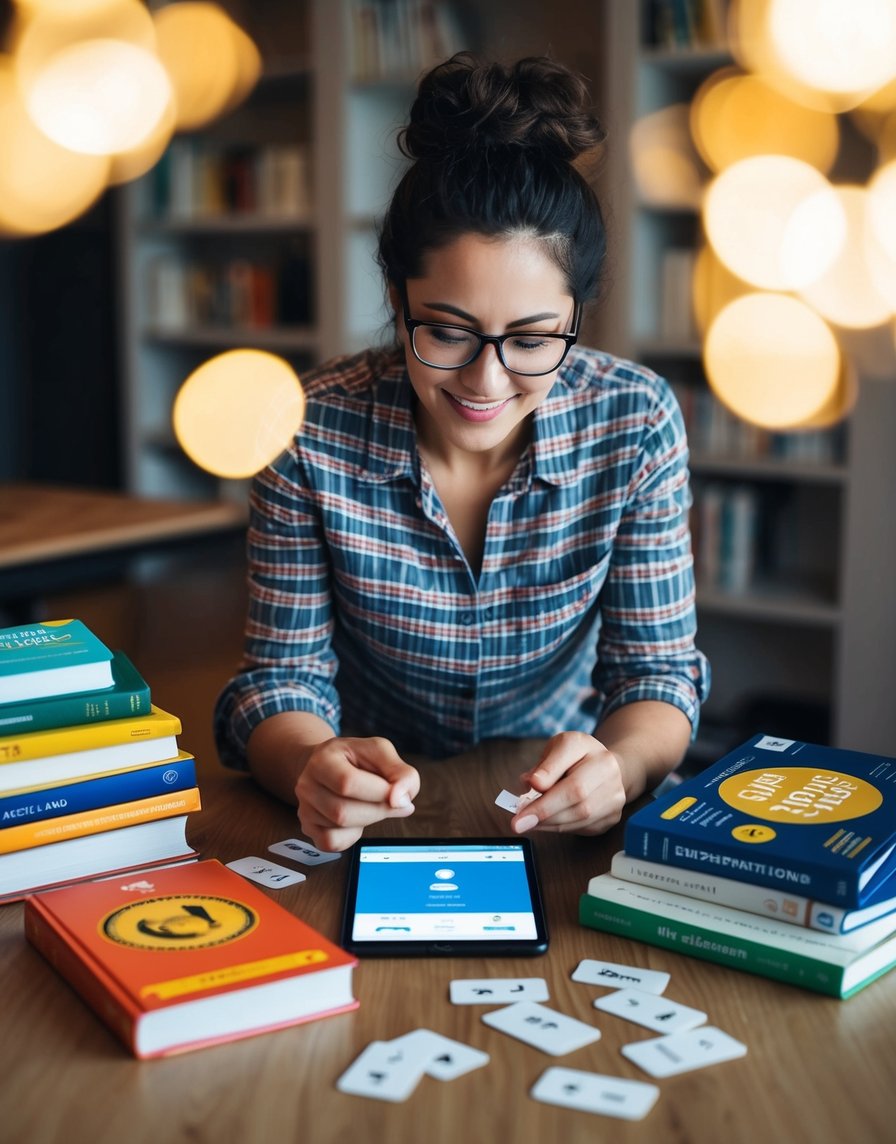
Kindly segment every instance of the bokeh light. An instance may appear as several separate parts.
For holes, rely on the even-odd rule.
[[[258,350],[240,349],[223,353],[205,362],[186,379],[176,397],[173,408],[173,424],[176,437],[184,451],[197,465],[219,477],[246,478],[261,470],[286,448],[302,424],[305,406],[304,393],[299,379],[290,365],[278,356]]]
[[[826,173],[832,167],[839,147],[839,129],[836,117],[829,112],[812,109],[794,101],[761,76],[746,74],[733,67],[715,71],[698,89],[691,104],[691,130],[699,153],[709,167],[717,172],[743,159],[758,155],[779,154],[802,160]]]
[[[717,256],[709,244],[705,242],[699,250],[695,260],[692,284],[692,306],[696,327],[701,336],[705,335],[716,315],[734,299],[752,291],[751,285],[731,272]]]
[[[712,391],[729,410],[746,421],[771,430],[789,430],[808,425],[834,400],[841,375],[841,354],[836,340],[828,324],[806,304],[790,295],[773,293],[751,293],[734,300],[716,316],[707,334],[704,347],[704,367]]]
[[[635,121],[630,134],[630,154],[637,193],[642,202],[651,206],[669,209],[698,209],[702,198],[704,179],[699,158],[690,133],[689,104],[675,103],[648,114]]]
[[[737,275],[762,288],[776,290],[799,288],[819,277],[836,258],[845,237],[845,223],[838,200],[831,195],[812,198],[831,188],[819,170],[802,161],[779,155],[763,155],[745,159],[722,171],[709,185],[704,202],[704,220],[707,236],[719,258]]]
[[[832,323],[851,328],[867,328],[886,322],[891,315],[892,307],[877,286],[867,257],[868,207],[868,191],[862,186],[837,186],[835,192],[843,209],[847,227],[847,237],[835,259],[823,275],[800,290],[801,297]]]
[[[0,235],[23,236],[40,234],[64,225],[80,215],[96,201],[105,188],[109,171],[108,157],[79,154],[60,146],[39,130],[27,112],[18,89],[12,64],[0,55]]]
[[[260,72],[260,60],[252,56],[233,21],[217,4],[187,1],[162,7],[154,16],[158,52],[175,89],[177,130],[195,130],[223,113],[233,102],[239,92],[247,93]]]
[[[61,145],[82,153],[111,155],[139,145],[149,138],[162,121],[172,96],[170,81],[158,58],[145,48],[123,41],[111,39],[92,39],[72,44],[54,53],[32,79],[26,93],[27,108],[38,126],[50,137]]]
[[[883,86],[896,76],[896,0],[788,0],[771,0],[768,15],[769,34],[784,65],[798,81],[809,87],[838,96],[861,97]]]

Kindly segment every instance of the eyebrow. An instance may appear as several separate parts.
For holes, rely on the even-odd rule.
[[[455,316],[473,324],[477,324],[477,319],[461,309],[447,303],[425,302],[422,304],[430,309],[446,313]],[[543,320],[560,318],[560,313],[547,311],[513,321],[507,324],[507,329],[511,329],[532,324]]]

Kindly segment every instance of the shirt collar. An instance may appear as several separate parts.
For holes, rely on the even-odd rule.
[[[419,467],[415,424],[413,414],[414,396],[402,353],[387,353],[381,367],[377,372],[364,473],[370,479],[378,482],[407,477],[419,484]],[[584,387],[585,381],[564,364],[552,389],[535,412],[532,444],[517,470],[516,479],[528,486],[534,479],[553,485],[567,485],[576,478],[576,420],[573,415],[576,391]]]

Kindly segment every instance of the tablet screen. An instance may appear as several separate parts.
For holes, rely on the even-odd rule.
[[[421,839],[370,839],[359,842],[352,853],[342,939],[345,947],[357,953],[453,954],[492,952],[541,953],[547,948],[547,935],[530,840],[480,839],[431,840]]]

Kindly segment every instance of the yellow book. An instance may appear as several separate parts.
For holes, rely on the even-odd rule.
[[[0,831],[0,854],[7,854],[72,838],[76,838],[169,817],[191,813],[201,808],[200,795],[197,786],[186,790],[113,805],[93,810],[80,812],[47,820],[8,827]]]
[[[152,704],[148,714],[98,723],[77,724],[49,730],[34,731],[12,735],[0,736],[0,764],[27,760],[131,742],[136,740],[181,734],[182,728],[179,718]]]
[[[170,759],[178,755],[177,735],[182,731],[180,719],[153,705],[148,715],[99,723],[79,725],[0,738],[0,794],[38,788]]]

